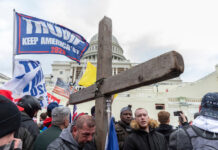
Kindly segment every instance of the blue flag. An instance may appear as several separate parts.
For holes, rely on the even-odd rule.
[[[104,150],[119,150],[119,146],[117,136],[115,129],[113,118],[111,118],[110,123],[109,132],[106,144],[107,144],[106,149]]]
[[[14,40],[15,39],[14,45],[15,49],[14,50],[17,55],[22,54],[57,54],[64,55],[77,62],[80,63],[80,60],[83,55],[87,50],[89,46],[89,44],[82,36],[71,30],[60,25],[53,23],[40,19],[22,14],[15,12],[15,26],[14,30],[15,34]]]

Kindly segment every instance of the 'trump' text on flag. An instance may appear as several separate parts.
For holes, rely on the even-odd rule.
[[[22,14],[15,12],[15,28],[14,30],[15,34],[14,40],[15,38],[14,47],[14,51],[17,55],[22,54],[59,54],[64,55],[68,57],[73,60],[77,61],[79,64],[81,58],[88,48],[89,46],[88,42],[80,35],[73,31],[60,25],[53,23],[40,19]]]

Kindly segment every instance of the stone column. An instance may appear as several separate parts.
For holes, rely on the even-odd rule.
[[[76,78],[77,66],[75,66],[74,69],[73,81],[75,82],[76,80]]]

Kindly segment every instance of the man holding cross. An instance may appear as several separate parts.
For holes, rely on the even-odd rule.
[[[135,112],[135,121],[132,121],[131,124],[132,129],[133,127],[133,132],[129,135],[125,141],[124,146],[124,150],[167,150],[167,143],[164,136],[161,134],[157,132],[151,127],[149,125],[149,118],[147,110],[146,110],[143,108],[137,108]]]

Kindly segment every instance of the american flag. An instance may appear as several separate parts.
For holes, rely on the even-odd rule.
[[[52,102],[57,102],[59,104],[60,103],[60,99],[57,98],[51,94],[47,92],[48,100],[48,104],[50,104]]]
[[[77,115],[77,106],[76,103],[73,107],[73,111],[72,122],[74,120]]]
[[[56,84],[52,92],[56,93],[56,94],[60,95],[69,99],[70,94],[77,92],[77,90],[72,86],[71,86],[63,81],[62,79],[58,78],[57,79]],[[76,117],[74,116],[77,116],[77,105],[74,105],[73,109],[72,120]]]
[[[64,97],[69,98],[70,95],[74,90],[70,85],[64,82],[61,78],[57,78],[56,84],[52,92],[53,92]]]

